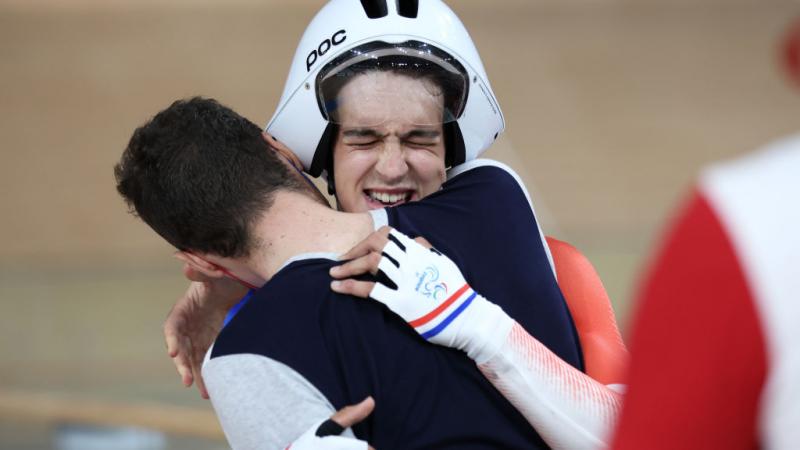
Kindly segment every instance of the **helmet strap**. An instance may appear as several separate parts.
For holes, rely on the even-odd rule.
[[[443,124],[443,129],[445,148],[445,167],[450,168],[465,162],[465,143],[457,121],[454,121]]]

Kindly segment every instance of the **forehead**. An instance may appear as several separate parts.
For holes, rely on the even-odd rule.
[[[388,123],[400,123],[408,125],[437,125],[442,123],[444,99],[440,89],[432,81],[421,78],[415,78],[387,71],[374,71],[361,74],[355,77],[342,88],[337,98],[337,115],[340,122],[349,125],[378,125]]]

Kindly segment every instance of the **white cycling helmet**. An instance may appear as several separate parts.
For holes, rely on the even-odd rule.
[[[368,70],[391,70],[413,72],[438,84],[445,96],[443,116],[447,165],[452,166],[478,157],[504,129],[504,118],[492,90],[478,53],[466,29],[452,10],[439,0],[332,0],[319,11],[306,29],[297,48],[277,111],[265,129],[296,153],[308,173],[315,176],[331,169],[332,159],[331,150],[335,136],[335,111],[338,91],[353,76]]]

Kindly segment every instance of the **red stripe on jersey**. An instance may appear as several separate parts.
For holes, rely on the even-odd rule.
[[[613,447],[617,449],[751,449],[758,447],[757,420],[759,396],[766,372],[765,344],[751,291],[728,236],[708,201],[696,191],[668,234],[640,292],[631,343],[631,365],[628,376],[628,387]]]

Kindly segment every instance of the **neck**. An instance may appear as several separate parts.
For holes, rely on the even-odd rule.
[[[275,194],[273,203],[257,224],[254,231],[259,240],[248,264],[258,277],[266,282],[277,272],[288,259],[303,253],[332,253],[339,255],[349,250],[373,231],[373,223],[370,215],[366,213],[348,213],[337,211],[302,193],[280,191]]]

